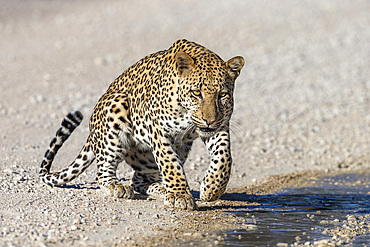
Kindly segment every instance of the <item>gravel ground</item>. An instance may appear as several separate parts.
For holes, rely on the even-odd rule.
[[[235,1],[112,1],[41,1],[0,0],[0,127],[0,246],[20,246],[117,245],[138,243],[145,237],[169,234],[170,230],[184,227],[184,220],[193,216],[202,218],[213,217],[226,222],[229,218],[213,208],[224,200],[209,205],[200,203],[201,212],[181,212],[165,209],[161,202],[148,200],[140,197],[136,200],[118,200],[101,196],[94,181],[96,168],[93,166],[66,188],[50,189],[39,184],[37,173],[44,152],[65,114],[73,110],[80,110],[87,116],[91,115],[94,105],[111,82],[126,68],[147,54],[169,48],[176,39],[184,38],[197,42],[216,52],[225,60],[240,54],[246,59],[246,64],[237,82],[235,98],[236,105],[232,123],[234,164],[229,188],[257,188],[271,176],[311,170],[327,172],[365,170],[370,168],[370,28],[370,1],[337,1],[333,0],[313,1]],[[191,187],[196,193],[209,161],[205,148],[197,141],[186,165],[186,172]],[[70,163],[81,148],[88,134],[88,116],[83,122],[57,156],[53,169],[58,170]],[[117,172],[127,183],[133,172],[123,164]]]

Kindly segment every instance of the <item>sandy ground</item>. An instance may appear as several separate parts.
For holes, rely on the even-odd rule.
[[[96,169],[93,165],[67,188],[50,189],[39,185],[38,168],[45,150],[65,114],[74,110],[80,110],[87,116],[91,115],[94,105],[111,82],[125,69],[145,55],[170,47],[177,39],[184,38],[197,42],[216,52],[225,60],[240,54],[246,59],[246,64],[237,82],[235,97],[236,106],[232,122],[232,140],[234,164],[228,189],[247,192],[250,187],[268,193],[282,182],[278,180],[267,180],[271,175],[302,174],[307,177],[307,171],[332,172],[370,169],[370,5],[369,1],[265,1],[112,1],[44,1],[0,0],[0,199],[0,246],[54,246],[83,245],[87,246],[144,244],[153,245],[147,239],[152,236],[173,236],[174,229],[190,228],[207,230],[207,219],[214,219],[212,231],[223,227],[216,222],[232,222],[231,216],[224,215],[221,205],[233,201],[228,197],[211,204],[200,203],[200,212],[182,212],[165,209],[161,202],[139,197],[135,200],[120,200],[103,197],[94,181]],[[197,141],[186,165],[186,173],[191,187],[197,197],[201,179],[209,162],[206,149]],[[81,148],[88,134],[88,116],[83,122],[57,156],[53,169],[58,170],[70,163]],[[119,176],[128,182],[133,172],[123,164],[119,169]],[[205,224],[196,224],[193,218],[204,219]],[[301,181],[294,176],[287,180]],[[273,187],[265,191],[267,185]]]

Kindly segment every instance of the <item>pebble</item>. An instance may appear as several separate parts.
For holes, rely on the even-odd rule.
[[[287,243],[277,243],[276,246],[281,247],[287,247],[290,245]]]
[[[43,75],[43,80],[47,82],[51,81],[53,78],[53,76],[51,74],[47,73]]]
[[[95,65],[98,66],[106,65],[107,63],[107,62],[104,58],[98,57],[96,57],[93,62],[94,62]]]
[[[6,167],[3,171],[6,173],[10,173],[8,174],[13,173],[13,170],[8,168],[7,168]]]
[[[248,229],[253,229],[258,228],[258,226],[253,224],[243,224],[244,227]]]
[[[160,218],[159,214],[155,214],[154,213],[153,218],[158,219]]]
[[[355,222],[357,220],[355,216],[353,215],[347,215],[347,219],[348,221],[352,221]]]
[[[316,246],[324,246],[329,244],[329,240],[327,239],[322,239],[324,240],[315,241],[314,244]]]

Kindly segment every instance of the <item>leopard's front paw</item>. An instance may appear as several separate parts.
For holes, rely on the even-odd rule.
[[[133,188],[131,186],[125,185],[120,184],[122,183],[116,182],[112,182],[106,189],[106,190],[110,196],[117,198],[132,199],[134,196]]]
[[[220,198],[223,193],[223,190],[222,192],[214,193],[213,191],[209,192],[211,191],[201,191],[200,196],[201,201],[206,202],[211,202],[215,201]]]
[[[187,193],[183,194],[179,193],[180,192],[175,193],[171,192],[166,192],[165,198],[164,201],[164,205],[168,207],[176,208],[186,210],[197,210],[198,208],[192,195]]]
[[[204,183],[202,183],[200,190],[200,197],[201,201],[206,202],[211,202],[216,200],[219,199],[224,192],[226,188],[226,186],[222,187],[218,187],[213,185],[213,183],[211,186],[207,185]]]

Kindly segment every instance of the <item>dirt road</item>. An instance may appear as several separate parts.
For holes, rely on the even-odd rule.
[[[111,82],[129,66],[146,55],[169,48],[177,39],[184,38],[197,42],[216,52],[225,60],[241,54],[247,62],[237,82],[235,97],[236,104],[232,122],[232,147],[234,164],[229,189],[251,187],[255,188],[272,175],[281,175],[312,170],[326,172],[370,169],[370,141],[370,3],[366,1],[289,1],[200,1],[49,1],[12,1],[0,0],[0,7],[0,198],[0,246],[80,246],[122,245],[138,243],[145,237],[165,235],[183,226],[182,219],[194,214],[199,218],[216,217],[222,222],[230,220],[220,212],[212,215],[212,208],[221,203],[227,203],[227,198],[212,204],[200,204],[202,211],[194,213],[173,211],[164,208],[161,202],[142,199],[128,201],[102,197],[94,181],[96,169],[94,165],[67,188],[51,189],[41,186],[38,180],[39,165],[50,141],[65,114],[74,110],[81,110],[87,117],[61,150],[52,169],[58,170],[66,166],[74,159],[88,135],[88,119],[96,102]],[[196,196],[203,175],[209,162],[206,149],[197,141],[186,164],[186,173],[191,187]],[[119,169],[119,176],[128,182],[132,174],[130,169],[122,164]]]

